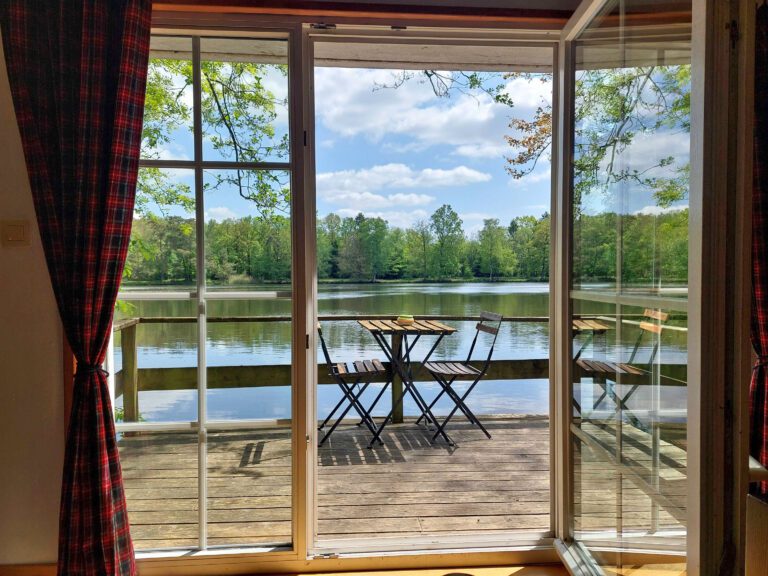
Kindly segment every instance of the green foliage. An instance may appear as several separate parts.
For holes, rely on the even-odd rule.
[[[544,214],[540,219],[530,216],[517,217],[513,219],[507,229],[507,233],[510,240],[510,248],[516,259],[516,269],[517,275],[529,279],[546,279],[549,275],[550,229],[550,218],[548,214]]]
[[[390,227],[386,221],[361,215],[344,218],[332,213],[319,220],[317,229],[318,277],[323,280],[377,281],[382,280],[447,280],[462,279],[547,281],[549,277],[550,242],[550,216],[546,213],[540,217],[524,216],[515,218],[505,227],[496,219],[488,219],[476,234],[468,236],[462,231],[460,218],[449,205],[437,209],[428,222],[421,221],[406,229]],[[619,215],[609,212],[594,215],[578,214],[574,221],[574,277],[577,282],[615,282],[618,273],[626,284],[683,283],[687,281],[688,255],[688,209],[654,215],[648,214]],[[270,218],[249,217],[206,222],[207,280],[212,283],[288,283],[291,278],[290,221],[281,215]],[[195,279],[194,236],[193,221],[178,217],[138,219],[134,229],[135,240],[127,257],[133,268],[131,280],[156,284],[190,282]],[[442,254],[439,246],[441,237],[444,243]],[[621,258],[616,257],[621,246]]]
[[[483,228],[478,235],[479,250],[477,257],[480,273],[491,281],[497,278],[510,276],[516,264],[516,258],[509,241],[506,231],[499,223],[499,219],[485,219]]]
[[[688,197],[689,162],[670,155],[661,138],[690,131],[690,66],[648,66],[606,70],[588,70],[580,72],[576,84],[574,171],[574,204],[578,209],[585,195],[595,193],[610,194],[613,187],[620,183],[651,191],[658,206],[665,207]],[[624,154],[640,134],[659,138],[656,155],[638,159]]]
[[[286,159],[288,155],[288,134],[276,134],[275,124],[279,109],[287,107],[286,99],[279,99],[266,87],[265,80],[270,73],[287,77],[287,66],[237,62],[202,61],[201,66],[202,93],[201,110],[204,138],[222,159],[243,162]],[[178,129],[191,131],[192,107],[187,97],[192,83],[193,70],[192,61],[152,58],[149,64],[142,137],[142,158],[161,159]],[[251,201],[259,214],[267,216],[277,213],[289,213],[290,195],[287,175],[283,172],[244,170],[222,170],[210,174],[205,186],[206,190],[236,190],[241,197]],[[141,168],[137,187],[136,212],[140,217],[155,213],[167,214],[174,206],[189,214],[194,210],[194,195],[188,185],[177,182],[169,171],[156,168]]]
[[[435,262],[437,278],[450,278],[460,276],[461,264],[461,254],[464,241],[464,233],[462,227],[462,220],[450,205],[444,204],[430,216],[430,229],[435,237]]]
[[[614,283],[618,281],[626,285],[655,285],[661,282],[668,284],[687,284],[688,264],[688,209],[655,215],[647,214],[624,215],[620,216],[614,213],[604,213],[596,215],[579,215],[574,222],[574,283],[607,282]]]

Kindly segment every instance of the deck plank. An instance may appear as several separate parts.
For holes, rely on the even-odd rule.
[[[494,438],[488,441],[482,432],[466,423],[451,424],[451,433],[459,445],[452,448],[440,442],[431,443],[431,434],[411,421],[385,428],[383,446],[367,450],[368,431],[345,422],[318,452],[318,527],[320,536],[328,540],[375,537],[379,538],[433,535],[544,531],[549,530],[549,428],[545,417],[508,417],[484,421]],[[289,543],[291,527],[291,441],[289,428],[210,433],[207,454],[209,543],[262,545]],[[195,546],[198,527],[197,445],[194,433],[124,434],[119,443],[132,536],[137,549]],[[625,481],[620,499],[616,498],[617,472],[585,448],[575,470],[576,529],[585,532],[609,529],[615,525],[617,511],[623,515],[624,527],[647,526],[651,513],[650,497]],[[663,471],[669,498],[681,498],[679,478],[684,477],[684,450],[664,442],[661,456],[669,465]],[[625,448],[635,467],[650,466],[643,434],[627,431]],[[661,526],[678,526],[676,519],[662,509],[655,512]],[[607,441],[614,431],[596,427],[591,433]]]

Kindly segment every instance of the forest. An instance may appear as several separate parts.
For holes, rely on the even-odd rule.
[[[464,280],[498,281],[507,280],[547,281],[549,275],[550,215],[517,217],[506,223],[487,218],[479,231],[468,235],[460,217],[450,205],[442,205],[427,219],[405,229],[391,226],[384,220],[362,215],[343,218],[333,213],[317,220],[318,277],[322,281],[441,281]],[[574,223],[574,278],[576,282],[608,282],[616,280],[618,260],[622,282],[640,284],[654,283],[662,279],[666,283],[687,283],[688,209],[654,214],[619,215],[609,212],[593,215],[579,214]],[[247,217],[220,221],[210,220],[205,223],[206,275],[208,281],[217,284],[289,283],[291,271],[290,220],[285,216],[273,215],[269,217]],[[133,240],[126,265],[125,280],[129,283],[163,284],[188,283],[195,280],[195,220],[176,216],[138,218],[134,223]]]

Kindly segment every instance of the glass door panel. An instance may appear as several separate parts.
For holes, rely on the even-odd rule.
[[[574,42],[575,67],[572,205],[572,269],[573,385],[571,434],[573,491],[572,534],[584,553],[607,571],[640,562],[636,553],[662,554],[666,563],[684,566],[686,541],[687,303],[688,259],[688,197],[690,134],[690,4],[680,3],[666,15],[646,13],[647,5],[637,0],[610,0]]]
[[[152,41],[135,221],[124,281],[115,316],[116,419],[133,532],[138,548],[233,546],[286,547],[292,544],[292,393],[292,201],[289,182],[293,169],[289,147],[288,82],[288,34],[279,37],[232,38],[153,36]]]

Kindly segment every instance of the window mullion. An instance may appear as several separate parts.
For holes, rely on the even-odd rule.
[[[205,219],[204,214],[202,147],[202,110],[200,37],[196,36],[192,38],[193,80],[193,122],[194,144],[195,182],[197,276],[196,277],[197,295],[198,339],[198,435],[198,509],[199,549],[207,549],[207,434],[206,423],[207,409],[206,405],[207,377],[206,349],[207,331],[206,318],[205,253],[204,230]]]

